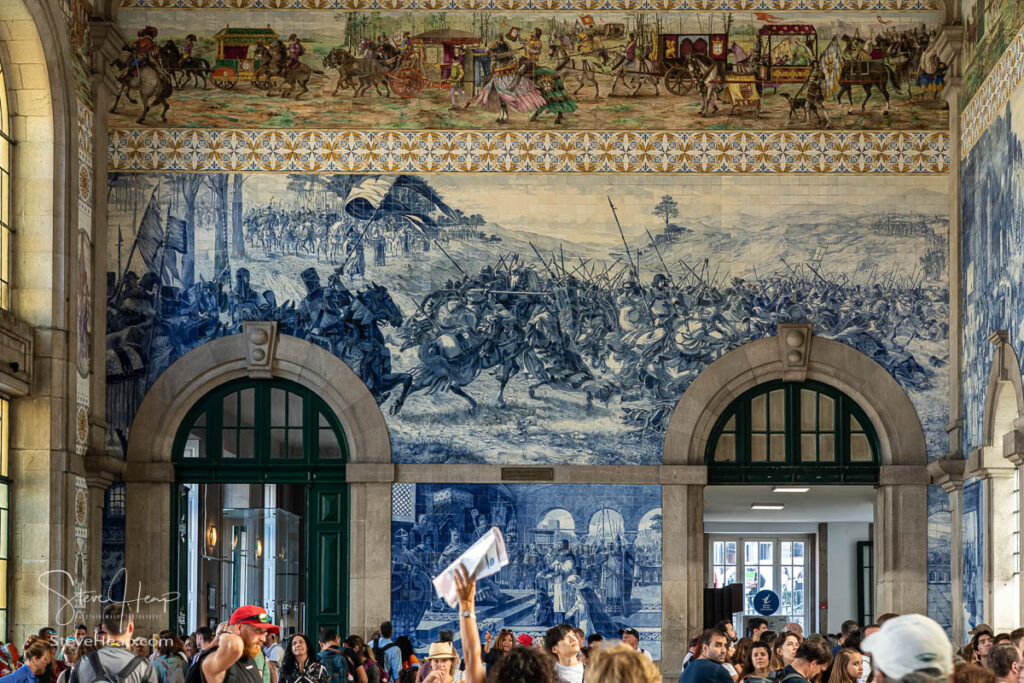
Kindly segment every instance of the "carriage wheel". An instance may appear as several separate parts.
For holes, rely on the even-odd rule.
[[[406,98],[410,98],[416,96],[422,90],[424,83],[422,75],[414,69],[410,68],[402,68],[390,75],[391,87],[394,92],[401,97]]]
[[[679,96],[685,95],[689,93],[694,89],[695,85],[694,79],[690,76],[688,72],[678,65],[673,65],[666,73],[664,77],[664,83],[667,90],[673,94]]]
[[[226,66],[218,66],[212,73],[210,79],[216,87],[225,90],[230,90],[236,86],[238,74],[234,69]]]

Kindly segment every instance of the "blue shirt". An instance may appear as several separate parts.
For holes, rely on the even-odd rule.
[[[0,678],[0,682],[5,683],[38,683],[38,679],[35,674],[33,674],[29,666],[26,663],[14,672],[6,676]]]
[[[397,680],[399,674],[402,668],[402,660],[401,649],[397,646],[386,649],[385,656],[385,662],[381,662],[382,665],[389,674],[393,680]],[[376,647],[383,649],[393,642],[389,639],[381,636],[378,640],[373,641],[369,644],[371,648]]]
[[[708,659],[697,659],[691,661],[679,678],[679,683],[733,683],[732,678],[723,666]]]

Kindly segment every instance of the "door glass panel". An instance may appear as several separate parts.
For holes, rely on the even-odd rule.
[[[720,541],[716,541],[712,544],[713,552],[713,564],[724,564],[725,558],[724,542]]]
[[[761,564],[772,563],[773,559],[773,542],[762,542],[758,545],[760,546],[759,557]]]
[[[303,418],[302,407],[302,397],[297,394],[289,392],[288,397],[288,426],[293,427],[301,427]]]
[[[736,567],[732,566],[727,566],[725,573],[725,585],[729,585],[733,584],[737,582],[737,572]]]
[[[812,462],[816,461],[816,439],[814,434],[803,434],[801,437],[801,462]]]
[[[247,427],[255,427],[255,388],[247,388],[239,391],[239,400],[241,419],[240,426]]]
[[[735,426],[736,420],[735,415],[728,420],[724,428],[725,431],[731,432],[735,431]]]
[[[830,431],[834,429],[834,400],[830,397],[823,394],[818,394],[819,412],[818,418],[819,424],[819,429],[823,431]]]
[[[721,434],[715,450],[715,461],[720,462],[733,462],[735,459],[735,436],[730,434]]]
[[[301,459],[303,456],[303,450],[302,429],[288,429],[288,458],[293,459]]]
[[[287,393],[285,390],[278,388],[272,388],[270,396],[270,408],[271,426],[280,427],[286,426],[286,417],[285,413],[286,409]]]
[[[804,549],[804,542],[794,542],[793,546],[793,550],[794,562],[803,563]]]
[[[743,545],[745,549],[744,554],[744,563],[747,565],[756,565],[758,561],[758,542],[747,542]]]
[[[792,561],[792,542],[784,541],[780,543],[781,547],[781,560],[782,564],[790,564]]]
[[[767,436],[762,434],[751,434],[751,462],[762,463],[767,461]]]
[[[860,424],[858,420],[852,415],[850,415],[850,423],[852,431],[864,431]]]
[[[318,455],[319,459],[340,459],[341,455],[341,449],[334,431],[331,429],[319,429],[319,448]]]
[[[785,452],[785,434],[773,434],[771,437],[771,450],[770,457],[772,462],[785,462],[786,457]]]
[[[850,458],[852,462],[871,462],[871,455],[870,446],[866,435],[862,434],[851,434],[850,440],[851,444],[850,449]]]
[[[754,431],[765,431],[767,426],[766,421],[766,403],[767,399],[766,395],[762,394],[755,397],[751,401],[751,426]]]
[[[726,564],[732,565],[736,565],[737,555],[736,541],[731,541],[726,543]]]
[[[239,416],[238,411],[238,392],[232,392],[223,397],[222,402],[222,425],[225,427],[233,427],[238,426],[238,420]]]
[[[226,429],[222,431],[222,457],[227,458],[236,458],[238,453],[238,431],[233,429]]]
[[[834,434],[821,434],[819,437],[819,462],[834,462],[835,458],[834,449]]]
[[[781,389],[770,392],[770,403],[771,431],[780,431],[784,430],[784,415],[785,405],[784,396],[785,392]]]
[[[719,588],[726,586],[725,579],[725,568],[722,566],[715,566],[714,569],[714,587]]]
[[[254,429],[239,429],[238,457],[243,458],[255,458]]]
[[[801,416],[801,430],[806,431],[814,431],[816,427],[815,416],[815,410],[816,392],[807,389],[803,389],[800,396]]]

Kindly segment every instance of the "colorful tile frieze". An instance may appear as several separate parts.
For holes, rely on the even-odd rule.
[[[425,10],[508,10],[521,9],[606,11],[615,10],[667,10],[698,11],[721,10],[774,11],[909,11],[934,10],[938,8],[936,0],[613,0],[359,0],[122,0],[122,8],[251,9],[358,10],[420,9]]]
[[[132,95],[140,82],[150,84],[146,98],[117,98],[109,118],[113,128],[150,127],[212,129],[458,131],[646,131],[671,130],[831,131],[948,130],[948,104],[937,95],[945,83],[944,65],[928,59],[942,21],[938,11],[868,11],[843,13],[820,11],[594,11],[589,7],[573,12],[517,8],[506,12],[393,10],[316,12],[295,10],[203,11],[140,8],[119,12],[119,27],[133,42],[110,69]],[[137,84],[131,85],[134,55],[147,55]]]
[[[1024,29],[1021,30],[996,64],[982,85],[960,114],[961,139],[960,150],[962,160],[966,158],[981,136],[1002,113],[1009,99],[1024,80]]]
[[[547,173],[852,173],[925,174],[946,173],[950,167],[948,132],[812,132],[692,132],[463,132],[431,131],[421,132],[251,131],[141,130],[123,129],[110,132],[108,166],[111,171],[198,171],[394,173],[542,172]]]

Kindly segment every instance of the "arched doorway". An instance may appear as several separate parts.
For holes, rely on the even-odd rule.
[[[672,469],[671,483],[663,486],[664,564],[679,569],[663,581],[663,614],[681,614],[683,618],[663,618],[663,639],[680,641],[703,628],[703,589],[709,582],[705,520],[705,500],[709,485],[723,486],[713,480],[714,467],[706,463],[713,440],[728,434],[729,407],[739,409],[745,397],[748,412],[760,391],[782,391],[783,407],[787,398],[786,383],[794,383],[787,400],[794,401],[792,391],[806,389],[840,401],[842,396],[858,409],[851,412],[868,441],[874,432],[873,467],[850,467],[848,455],[846,471],[838,479],[862,475],[872,494],[867,507],[873,511],[873,552],[870,563],[874,576],[874,612],[927,612],[927,490],[929,481],[924,433],[916,411],[902,388],[884,368],[853,348],[831,340],[813,337],[810,324],[779,324],[778,336],[745,344],[716,360],[692,383],[676,406],[667,431],[663,454],[663,465]],[[758,430],[765,443],[764,457],[770,458],[772,435],[782,435],[783,457],[787,457],[784,410],[782,430],[772,429],[770,411],[765,417],[766,427]],[[815,448],[829,430],[816,423],[813,433]],[[734,484],[739,487],[766,486],[769,490],[772,483],[743,481],[744,474]],[[804,470],[799,477],[822,471],[817,453],[813,468]],[[761,464],[764,472],[772,473],[777,469],[770,460]],[[752,445],[746,453],[746,467],[754,465]],[[743,436],[734,428],[732,449]],[[799,480],[794,471],[789,471],[785,481]],[[802,436],[798,425],[790,439]],[[792,419],[800,419],[790,404]],[[761,407],[768,409],[769,396]]]
[[[224,621],[239,604],[256,604],[265,607],[285,637],[296,632],[316,633],[324,625],[341,631],[347,621],[347,490],[345,484],[346,440],[338,419],[318,395],[302,385],[281,379],[245,379],[230,382],[209,392],[189,412],[175,438],[173,456],[177,490],[172,518],[177,520],[178,533],[172,547],[173,584],[179,593],[205,598],[178,602],[176,622],[185,633]]]
[[[204,553],[223,565],[233,540],[236,553],[243,539],[248,560],[267,551],[266,527],[251,520],[238,521],[234,511],[247,506],[305,515],[299,541],[304,567],[317,567],[316,575],[300,592],[304,616],[293,621],[315,633],[320,626],[361,629],[387,615],[389,596],[364,596],[357,588],[374,569],[363,562],[368,544],[363,538],[348,546],[349,518],[366,519],[366,499],[383,500],[387,485],[363,478],[356,482],[346,476],[350,465],[390,466],[390,446],[383,417],[371,393],[348,366],[328,352],[304,340],[277,333],[275,322],[243,323],[243,333],[214,340],[183,356],[160,376],[144,398],[132,424],[127,447],[125,546],[129,596],[141,585],[146,593],[165,585],[170,597],[188,592],[188,546],[215,546],[219,554]],[[194,582],[201,609],[192,618],[219,616],[230,606],[242,577],[232,578],[230,599],[224,597],[225,576],[222,571],[214,587],[199,584],[197,567]],[[175,604],[158,601],[139,605],[145,621],[184,630],[190,617]],[[189,525],[189,513],[199,522],[199,510],[228,499],[235,502],[217,509],[216,536],[207,537],[211,520]],[[358,598],[348,602],[343,590],[353,585]],[[201,500],[202,485],[208,485],[205,506]],[[173,525],[154,522],[171,516]],[[338,588],[334,591],[314,590],[317,586]]]

